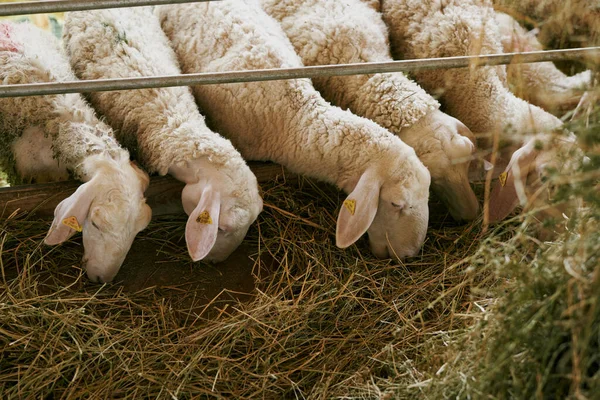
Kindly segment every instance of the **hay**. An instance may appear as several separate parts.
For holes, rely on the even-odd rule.
[[[419,397],[435,399],[507,398],[526,399],[600,399],[600,233],[600,197],[597,192],[600,187],[600,105],[596,104],[595,108],[584,118],[575,121],[568,127],[578,134],[580,145],[591,160],[566,176],[553,176],[554,183],[558,185],[555,201],[577,198],[584,200],[584,205],[571,215],[567,231],[552,241],[542,242],[530,235],[534,213],[520,218],[522,225],[508,238],[491,235],[482,242],[470,264],[484,275],[490,273],[498,279],[499,284],[491,286],[475,285],[469,289],[474,293],[495,299],[472,313],[473,325],[462,331],[449,332],[441,331],[431,338],[428,349],[419,355],[426,360],[442,360],[426,369],[411,368],[412,376],[421,374],[413,383],[404,379],[389,382],[380,389],[399,397]]]
[[[571,217],[568,232],[550,242],[541,242],[532,235],[533,215],[513,218],[483,233],[480,219],[467,226],[454,225],[445,213],[432,213],[431,226],[422,253],[402,264],[372,258],[365,239],[345,251],[334,247],[335,215],[343,198],[337,190],[304,179],[292,184],[282,180],[263,186],[265,209],[247,236],[246,244],[252,251],[256,288],[249,299],[227,289],[208,302],[186,285],[158,285],[133,292],[118,284],[100,286],[87,281],[79,263],[82,252],[80,236],[54,249],[41,244],[49,224],[16,214],[0,223],[0,392],[6,398],[288,398],[293,399],[312,398],[598,398],[599,381],[600,294],[599,179],[600,109],[580,111],[571,126],[592,162],[566,175],[550,177],[558,185],[556,201],[575,198],[586,200],[586,207]],[[185,216],[155,220],[135,241],[151,243],[166,260],[181,264],[190,275],[200,276],[213,268],[202,263],[190,264],[183,238]]]
[[[592,161],[558,191],[564,197],[576,195],[587,200],[587,207],[571,219],[570,232],[554,242],[542,243],[529,234],[531,218],[516,217],[482,235],[479,220],[467,226],[452,225],[444,214],[435,213],[422,254],[401,265],[372,258],[365,239],[345,251],[334,246],[336,208],[344,197],[336,190],[304,179],[295,184],[280,181],[264,186],[265,211],[249,234],[247,245],[253,249],[257,287],[250,302],[238,302],[225,292],[208,306],[182,287],[155,287],[128,293],[119,285],[101,286],[89,283],[78,266],[81,253],[80,238],[54,249],[41,245],[48,224],[17,215],[1,222],[0,347],[0,392],[9,398],[149,397],[282,398],[509,398],[552,398],[552,393],[589,395],[597,388],[598,342],[598,216],[597,175],[600,112],[594,111],[585,126],[573,126]],[[156,220],[138,239],[152,242],[170,259],[185,263],[188,257],[182,240],[185,217]],[[190,274],[201,274],[207,266],[200,263],[189,267]],[[595,181],[579,179],[593,173]],[[565,253],[571,267],[565,268]]]
[[[214,301],[208,308],[190,294],[173,288],[155,287],[127,294],[119,285],[97,286],[88,282],[78,265],[81,254],[80,238],[54,249],[40,245],[48,225],[16,215],[2,222],[1,235],[0,336],[0,391],[8,398],[49,397],[186,398],[199,396],[221,398],[349,398],[480,397],[483,392],[493,397],[529,398],[528,393],[555,391],[556,373],[547,373],[537,386],[539,371],[548,369],[548,358],[534,359],[568,343],[573,328],[577,328],[579,365],[593,366],[599,322],[593,295],[598,296],[598,269],[597,202],[573,219],[572,229],[586,239],[572,235],[545,245],[528,235],[525,222],[517,217],[482,236],[479,220],[468,226],[453,226],[437,214],[421,255],[402,265],[371,258],[365,240],[343,252],[333,246],[336,208],[342,198],[338,191],[303,179],[297,185],[275,182],[263,188],[266,206],[247,242],[255,251],[255,273],[258,285],[251,302],[243,303]],[[182,239],[184,218],[156,220],[140,239],[154,242],[175,261],[188,259]],[[575,276],[568,274],[557,256],[569,251]],[[580,373],[582,385],[594,387],[586,373]],[[554,341],[535,341],[535,332]],[[582,259],[590,260],[585,270],[580,268]],[[204,267],[197,263],[190,274]],[[587,244],[586,253],[575,251]],[[568,388],[570,380],[558,388]]]
[[[304,179],[297,186],[277,182],[264,188],[265,210],[248,240],[257,253],[255,273],[259,284],[252,302],[217,307],[211,320],[189,299],[191,313],[173,306],[183,299],[164,297],[159,287],[128,295],[116,286],[99,286],[88,283],[77,265],[81,251],[78,239],[62,247],[49,249],[40,245],[46,225],[16,217],[2,223],[2,260],[3,282],[0,293],[0,320],[3,357],[0,366],[0,390],[9,397],[77,397],[98,396],[125,397],[188,397],[199,395],[242,398],[323,397],[345,396],[373,379],[384,379],[396,370],[380,360],[398,356],[397,363],[404,363],[418,355],[420,347],[436,332],[464,328],[471,318],[460,316],[473,306],[469,288],[474,280],[486,278],[468,269],[468,258],[480,242],[478,225],[443,227],[430,231],[423,253],[403,266],[371,257],[365,240],[345,252],[334,247],[335,213],[341,194]],[[158,242],[174,258],[187,258],[185,247],[177,241],[183,233],[183,219],[155,221],[142,238]]]

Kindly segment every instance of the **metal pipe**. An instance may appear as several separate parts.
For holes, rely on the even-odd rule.
[[[62,82],[7,85],[0,85],[0,98],[7,97],[28,96],[73,93],[85,93],[103,91],[126,90],[164,87],[185,86],[263,81],[348,75],[397,72],[446,68],[458,68],[472,66],[495,65],[514,63],[525,63],[571,59],[577,59],[592,55],[600,56],[600,47],[585,48],[487,55],[483,56],[467,56],[366,63],[314,66],[293,68],[252,70],[248,71],[212,72],[177,75],[93,80]]]
[[[217,0],[51,0],[49,1],[41,1],[23,2],[0,4],[0,16],[22,15],[44,13],[54,13],[72,11],[78,11],[98,9],[117,8],[144,6],[153,6],[167,4],[174,4],[200,2],[215,1]]]

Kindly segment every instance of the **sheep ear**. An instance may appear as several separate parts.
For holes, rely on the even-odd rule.
[[[81,232],[89,211],[92,202],[98,189],[92,180],[83,184],[69,197],[63,200],[56,208],[54,214],[54,219],[50,229],[44,241],[48,245],[54,245],[62,243],[71,237],[76,232]]]
[[[489,222],[494,223],[506,218],[518,205],[526,200],[523,196],[528,174],[539,153],[533,146],[524,146],[513,153],[511,160],[505,171],[499,177],[491,193],[489,204]]]
[[[198,261],[204,258],[210,251],[214,245],[217,239],[220,208],[220,193],[209,186],[203,190],[197,205],[190,214],[186,226],[186,233],[185,233],[188,251],[193,261]]]
[[[336,239],[336,245],[341,248],[346,248],[358,240],[368,229],[374,220],[378,206],[381,183],[376,174],[366,170],[361,177],[353,191],[348,196],[345,200],[342,206],[337,220]]]

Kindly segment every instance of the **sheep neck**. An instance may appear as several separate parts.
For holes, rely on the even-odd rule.
[[[372,122],[330,105],[312,88],[303,88],[304,90],[291,92],[303,94],[300,98],[289,99],[287,106],[292,117],[284,122],[286,141],[297,150],[282,152],[280,148],[268,149],[270,158],[285,165],[295,172],[305,174],[335,184],[341,189],[349,191],[369,165],[376,165],[380,159],[385,159],[387,154],[394,153],[394,144],[400,141],[388,132]],[[283,133],[275,130],[271,135],[280,135]],[[288,82],[293,86],[295,82]],[[274,124],[266,124],[275,127]]]

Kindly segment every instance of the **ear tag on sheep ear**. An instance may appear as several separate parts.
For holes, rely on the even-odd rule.
[[[75,216],[73,216],[63,219],[62,223],[68,227],[78,232],[82,232],[82,227]]]
[[[352,216],[355,214],[356,206],[356,200],[352,199],[346,199],[343,203],[344,206],[349,212]]]
[[[379,194],[381,186],[381,179],[376,171],[368,169],[361,177],[353,190],[344,201],[338,215],[336,229],[336,246],[340,248],[345,248],[351,245],[359,239],[368,229],[371,225],[377,212],[379,200]]]
[[[498,178],[502,187],[504,187],[506,185],[508,174],[508,172],[504,171],[506,172],[501,173]]]
[[[212,224],[213,222],[209,212],[206,210],[202,212],[201,212],[196,219],[196,222],[202,224]]]

